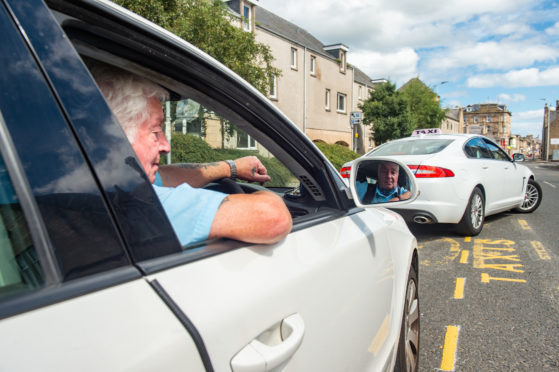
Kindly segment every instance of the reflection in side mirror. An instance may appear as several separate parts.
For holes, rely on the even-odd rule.
[[[513,153],[513,160],[519,162],[525,161],[525,156],[523,154],[519,153],[515,153],[514,155]]]
[[[350,183],[350,187],[354,199],[358,206],[364,206],[376,204],[407,202],[416,198],[418,192],[414,177],[408,167],[403,163],[389,159],[377,158],[379,159],[361,158],[354,161],[351,168]]]

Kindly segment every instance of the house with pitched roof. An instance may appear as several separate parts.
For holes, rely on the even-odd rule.
[[[256,5],[258,0],[232,0],[226,2],[232,12],[239,20],[239,26],[247,31],[254,32],[256,40],[269,46],[275,59],[273,65],[282,71],[281,76],[271,76],[269,99],[304,132],[312,141],[343,145],[363,154],[374,145],[370,139],[370,128],[364,126],[351,119],[351,113],[357,111],[359,103],[368,98],[368,92],[374,88],[374,83],[364,72],[347,63],[349,47],[341,43],[329,45],[325,45],[306,30]]]

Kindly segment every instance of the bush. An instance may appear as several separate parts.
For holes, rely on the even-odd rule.
[[[323,153],[332,163],[336,169],[340,170],[344,163],[346,163],[361,156],[357,153],[344,146],[335,144],[328,144],[321,142],[317,142],[316,145]]]
[[[171,143],[171,157],[172,163],[204,163],[213,161],[215,156],[214,151],[204,140],[194,135],[178,133],[173,133]],[[161,156],[161,163],[166,163],[166,156]]]

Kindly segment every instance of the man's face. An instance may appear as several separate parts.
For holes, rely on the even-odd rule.
[[[155,182],[155,173],[157,173],[160,154],[170,152],[170,146],[162,130],[162,126],[164,122],[164,117],[161,105],[159,101],[156,97],[149,97],[148,103],[149,118],[141,124],[137,132],[134,142],[132,146],[146,173],[151,183]]]
[[[399,168],[397,164],[393,163],[385,163],[380,164],[379,173],[379,184],[381,188],[386,189],[394,189],[397,185],[398,180]]]

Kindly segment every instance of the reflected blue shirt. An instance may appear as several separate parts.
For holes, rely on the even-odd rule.
[[[407,191],[404,187],[395,187],[394,189],[390,190],[384,190],[383,188],[382,192],[380,187],[377,187],[375,193],[375,194],[372,200],[372,203],[385,203]]]
[[[196,188],[184,183],[176,187],[163,187],[159,173],[156,173],[156,178],[153,187],[179,239],[181,245],[185,245],[204,240],[208,238],[211,227],[217,211],[227,194],[215,191]]]

